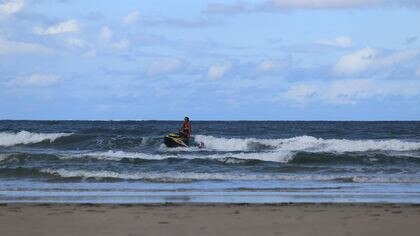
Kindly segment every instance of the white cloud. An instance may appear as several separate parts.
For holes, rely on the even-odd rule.
[[[138,11],[134,11],[130,13],[122,18],[122,21],[123,25],[129,25],[134,23],[137,22],[140,16],[140,13]]]
[[[80,47],[84,47],[86,45],[85,41],[79,38],[76,38],[72,37],[74,38],[69,38],[67,39],[67,43],[71,46]]]
[[[346,48],[350,47],[352,43],[351,39],[347,36],[342,36],[332,39],[325,39],[317,41],[316,43],[322,45],[337,47],[341,47]]]
[[[339,60],[336,64],[333,69],[336,74],[343,75],[351,75],[359,73],[366,70],[373,62],[378,53],[378,51],[372,48],[367,47],[363,49],[356,52],[345,55],[339,59]]]
[[[376,6],[383,4],[386,1],[382,0],[270,0],[266,2],[266,6],[283,9],[318,9],[351,8],[356,8]]]
[[[420,55],[420,50],[416,49],[414,50],[410,50],[400,51],[383,57],[376,60],[374,66],[378,68],[381,68],[392,67],[402,63],[413,59]]]
[[[261,72],[277,72],[281,70],[287,66],[287,64],[285,61],[281,60],[266,59],[266,60],[261,61],[257,66],[257,70]]]
[[[8,85],[12,87],[46,87],[51,86],[55,84],[60,80],[57,76],[45,74],[32,74],[32,75],[24,77],[18,77],[10,81]]]
[[[101,29],[100,34],[101,41],[102,40],[106,42],[110,41],[113,35],[113,31],[107,26],[103,26]]]
[[[420,55],[420,50],[409,50],[401,51],[386,55],[375,49],[367,47],[358,51],[345,55],[339,59],[339,61],[334,65],[333,72],[338,75],[356,75],[370,70],[374,70],[390,68],[394,67],[402,63],[406,62],[415,58]]]
[[[114,33],[112,29],[111,28],[107,26],[103,26],[100,31],[100,36],[99,34],[100,39],[103,44],[103,46],[110,46],[112,49],[117,50],[125,50],[129,48],[130,46],[130,41],[126,38],[122,38],[117,41],[116,40],[113,40]]]
[[[259,4],[249,5],[242,1],[238,1],[231,3],[209,3],[203,12],[213,14],[239,14],[257,12],[285,11],[298,10],[318,10],[331,9],[335,10],[346,9],[375,8],[379,9],[388,7],[401,7],[413,9],[414,8],[420,9],[420,2],[417,0],[266,0]]]
[[[55,52],[52,49],[45,47],[41,45],[30,43],[11,41],[0,37],[0,55],[11,54],[17,54],[36,53],[47,54]]]
[[[130,45],[130,41],[129,40],[124,38],[125,39],[122,39],[116,42],[111,45],[113,49],[118,50],[123,50],[128,49]]]
[[[64,33],[78,32],[79,30],[79,25],[77,21],[75,20],[69,20],[61,22],[46,28],[38,27],[35,28],[34,31],[36,34],[43,35],[54,35]]]
[[[174,72],[178,70],[182,67],[183,64],[181,60],[177,59],[169,58],[161,58],[156,60],[151,63],[150,64],[147,71],[148,75],[152,76],[166,74]]]
[[[24,6],[24,0],[6,0],[8,1],[3,1],[0,5],[0,15],[10,15],[16,13],[21,10]]]
[[[382,99],[393,96],[399,96],[408,98],[413,97],[420,96],[420,81],[409,80],[404,83],[397,81],[366,79],[347,79],[329,82],[304,83],[291,86],[285,93],[286,98],[299,104],[303,104],[315,102],[321,102],[325,104],[335,104],[339,105],[354,104],[364,100],[378,99]]]
[[[231,67],[231,63],[227,62],[226,63],[216,64],[213,65],[209,67],[207,74],[207,77],[211,79],[218,79],[224,76],[226,73]]]
[[[216,14],[232,14],[241,13],[247,11],[247,7],[244,2],[237,2],[232,4],[216,3],[211,3],[207,5],[207,9],[204,11],[205,13]]]

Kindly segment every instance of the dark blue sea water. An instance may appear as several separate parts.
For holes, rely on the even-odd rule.
[[[87,202],[98,203],[199,202],[381,202],[403,202],[420,203],[420,122],[291,122],[193,121],[192,145],[188,148],[167,148],[162,144],[163,138],[168,133],[179,130],[182,122],[168,121],[0,121],[0,202]],[[202,141],[206,148],[197,148]]]

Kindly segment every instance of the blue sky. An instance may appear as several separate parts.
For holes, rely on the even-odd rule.
[[[135,119],[178,120],[187,115],[194,120],[420,120],[420,0],[286,0],[220,1],[216,0],[198,1],[96,1],[74,0],[0,0],[0,119]]]

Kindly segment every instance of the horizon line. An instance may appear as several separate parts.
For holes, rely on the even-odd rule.
[[[241,120],[231,119],[222,120],[216,119],[203,120],[199,119],[195,120],[190,118],[191,121],[206,122],[264,122],[420,122],[420,120],[385,120],[387,119],[381,120],[336,120],[317,119],[309,120],[300,120],[298,119],[294,120],[286,119],[282,120],[266,119],[268,120],[260,119],[254,119],[256,120],[246,119]],[[130,121],[171,121],[169,122],[176,121],[181,121],[184,119],[0,119],[0,121],[113,121],[117,122]]]

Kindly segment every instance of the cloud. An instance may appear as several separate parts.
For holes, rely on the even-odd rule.
[[[173,27],[192,28],[199,28],[217,25],[220,25],[221,23],[213,19],[205,18],[199,17],[201,18],[197,18],[187,19],[183,18],[163,17],[157,17],[153,18],[145,19],[141,22],[149,26],[169,26]]]
[[[69,38],[68,37],[67,42],[70,46],[79,47],[80,47],[80,48],[85,46],[86,45],[85,41],[79,38],[77,38],[71,37],[73,38]]]
[[[276,72],[280,71],[286,67],[287,67],[288,63],[287,61],[283,60],[266,59],[262,61],[257,65],[257,71],[265,73]]]
[[[24,0],[8,0],[6,1],[2,1],[4,2],[0,3],[0,15],[10,15],[19,12],[24,6]]]
[[[366,7],[377,6],[384,3],[384,0],[270,0],[265,3],[265,7],[269,7],[281,9],[332,9],[353,8],[357,8]]]
[[[405,7],[409,8],[416,7],[420,7],[420,2],[417,0],[267,0],[263,5],[262,10],[284,10],[307,9],[346,9],[367,8],[390,7]]]
[[[60,80],[57,76],[45,74],[32,74],[32,75],[24,77],[18,77],[10,81],[9,81],[8,85],[12,87],[46,87],[51,86],[55,84]]]
[[[86,52],[83,54],[82,53],[82,57],[89,58],[97,57],[96,56],[96,51],[92,49],[93,50],[90,50]]]
[[[38,53],[43,54],[47,54],[55,52],[51,49],[38,44],[22,42],[11,41],[0,37],[0,55],[15,54],[36,54]]]
[[[101,29],[100,34],[101,41],[102,40],[106,42],[110,41],[113,35],[113,31],[107,26],[103,26]]]
[[[43,35],[53,35],[65,33],[78,32],[79,30],[79,25],[77,21],[75,20],[69,20],[61,22],[46,28],[38,27],[35,28],[34,31],[36,34]]]
[[[378,51],[372,48],[367,47],[356,52],[345,55],[339,59],[339,60],[336,64],[333,69],[334,73],[340,75],[353,75],[361,72],[367,70],[369,67],[373,62],[378,53]]]
[[[285,98],[301,105],[311,103],[319,103],[341,105],[352,105],[364,100],[379,99],[384,99],[388,97],[398,96],[408,98],[412,98],[420,96],[420,82],[413,80],[403,83],[396,81],[389,81],[370,79],[346,79],[329,82],[304,83],[291,86],[285,93]]]
[[[212,65],[208,68],[207,77],[211,79],[219,79],[223,77],[230,69],[232,65],[228,62],[225,63],[217,64]]]
[[[111,28],[107,26],[103,26],[100,31],[99,37],[104,46],[110,46],[112,49],[117,50],[125,50],[129,48],[130,46],[130,40],[126,38],[122,38],[117,41],[117,39],[113,40],[114,32]]]
[[[327,95],[324,99],[329,103],[336,104],[354,104],[361,99],[365,99],[377,96],[381,96],[386,95],[387,92],[379,85],[375,84],[375,81],[370,79],[353,79],[349,80],[334,81],[330,85],[330,87],[327,87]]]
[[[130,45],[130,41],[128,39],[124,38],[116,42],[111,45],[113,49],[118,50],[124,50],[128,49]]]
[[[140,18],[140,13],[138,11],[134,11],[130,13],[122,18],[122,21],[123,25],[129,25],[135,23],[137,20],[138,22],[139,16]]]
[[[151,62],[149,66],[148,65],[147,73],[149,76],[153,76],[167,74],[174,72],[178,70],[182,67],[184,63],[181,60],[172,58],[159,58],[152,62]]]
[[[420,55],[420,50],[418,49],[410,49],[412,50],[408,50],[396,52],[388,55],[383,56],[382,58],[378,58],[375,62],[373,66],[376,68],[383,68],[392,67],[397,65],[411,60],[414,59]]]
[[[316,97],[319,89],[316,85],[310,84],[298,84],[300,85],[295,85],[290,88],[285,94],[286,98],[287,98],[296,102],[300,103],[304,103],[311,100],[315,95]]]
[[[368,8],[403,7],[411,9],[416,8],[420,9],[420,2],[417,0],[266,0],[259,4],[249,5],[241,1],[227,4],[223,3],[209,3],[204,11],[205,13],[214,14],[227,14],[231,15],[236,14],[263,12],[283,11],[300,10],[322,10],[329,9],[336,10]]]
[[[395,66],[413,59],[420,55],[420,50],[408,50],[396,52],[391,54],[385,55],[378,50],[368,47],[367,47],[358,51],[342,56],[334,66],[332,71],[337,75],[355,75],[371,70],[375,70],[395,67]]]
[[[232,4],[214,3],[212,3],[208,4],[206,10],[205,8],[204,13],[213,14],[234,14],[243,13],[247,11],[247,5],[243,2],[236,2]]]
[[[346,36],[342,36],[332,39],[325,39],[317,41],[316,44],[318,44],[328,46],[338,47],[347,48],[351,46],[352,42],[350,37]]]

